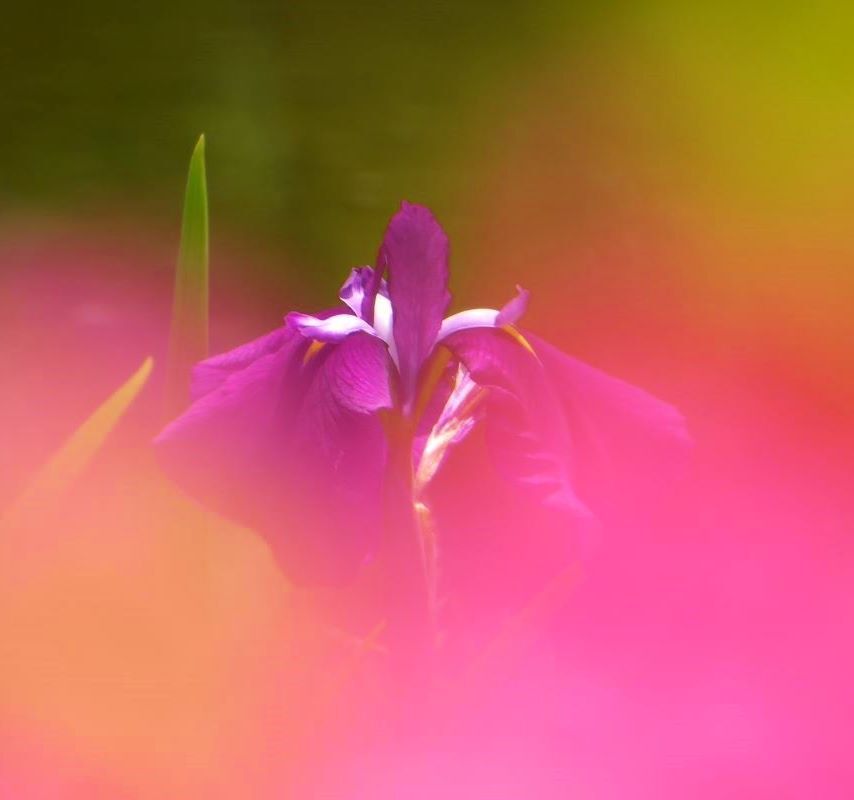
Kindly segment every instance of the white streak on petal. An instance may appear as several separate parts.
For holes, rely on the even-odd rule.
[[[393,311],[390,299],[382,294],[377,294],[374,305],[374,326],[377,336],[385,341],[389,347],[390,354],[395,364],[399,366],[396,345],[393,334]]]
[[[443,320],[437,338],[438,342],[459,331],[472,328],[491,328],[496,326],[496,320],[499,314],[498,310],[486,308],[477,308],[456,313]]]
[[[345,282],[342,286],[339,292],[339,297],[353,312],[356,316],[361,317],[361,309],[365,291],[364,290],[365,282],[370,279],[372,271],[370,267],[358,267],[353,269]]]
[[[421,493],[429,484],[444,461],[451,447],[464,439],[475,425],[478,419],[478,405],[487,390],[477,384],[463,366],[459,364],[453,388],[438,419],[429,433],[422,455],[416,469],[415,488],[417,493]]]
[[[517,285],[517,295],[505,304],[500,311],[495,309],[483,308],[471,309],[454,314],[443,320],[437,338],[437,343],[456,332],[473,328],[493,328],[516,323],[524,313],[527,307],[530,292]]]
[[[285,317],[287,324],[305,337],[316,341],[331,342],[339,342],[351,334],[360,331],[366,332],[376,336],[376,331],[366,322],[351,314],[343,314],[335,315],[325,319],[320,319],[310,315],[294,312]]]
[[[371,283],[374,277],[374,270],[369,266],[352,268],[349,276],[339,290],[339,299],[347,305],[358,317],[362,317],[362,306],[367,286]],[[386,279],[381,279],[377,290],[378,294],[388,300],[388,289]]]

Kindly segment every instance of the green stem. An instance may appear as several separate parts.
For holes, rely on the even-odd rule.
[[[421,531],[415,502],[412,457],[413,432],[411,421],[399,413],[391,413],[387,420],[389,449],[384,486],[384,524],[382,550],[389,642],[397,678],[404,683],[421,687],[431,674],[434,648],[434,623],[431,596],[425,570]]]

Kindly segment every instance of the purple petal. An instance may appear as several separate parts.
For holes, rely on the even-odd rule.
[[[389,293],[394,313],[393,331],[397,349],[404,396],[411,401],[419,371],[424,360],[433,348],[445,312],[450,301],[448,289],[448,266],[449,246],[447,237],[429,210],[424,207],[404,202],[389,224],[378,256],[377,272],[388,270]]]
[[[388,289],[387,284],[383,277],[385,272],[385,265],[381,263],[381,250],[377,258],[376,268],[372,270],[370,274],[365,274],[367,279],[363,283],[363,295],[361,308],[360,312],[357,312],[360,317],[370,324],[374,325],[375,300],[380,295],[388,296]]]
[[[371,415],[381,409],[391,408],[393,404],[389,382],[390,364],[387,350],[383,342],[374,336],[356,334],[334,349],[319,372],[312,386],[313,397],[306,397],[306,402],[327,403],[330,409],[330,419],[339,410]]]
[[[263,534],[287,573],[299,581],[335,581],[353,572],[373,548],[379,524],[385,439],[376,411],[391,405],[388,381],[390,363],[385,345],[376,338],[358,332],[339,344],[330,346],[304,365],[303,360],[310,343],[299,335],[281,335],[278,348],[273,334],[260,340],[257,359],[249,360],[249,345],[234,352],[233,362],[243,364],[214,386],[160,434],[155,443],[163,469],[184,489],[203,504]]]
[[[190,400],[194,401],[216,388],[233,373],[242,370],[260,357],[278,350],[293,337],[300,338],[297,330],[285,325],[267,334],[227,352],[210,357],[198,363],[192,370]],[[326,309],[313,316],[319,321],[339,314],[339,309]]]
[[[684,468],[692,444],[684,418],[677,409],[644,391],[565,354],[538,337],[527,334],[559,396],[573,437],[579,465],[578,479],[583,495],[603,507],[613,507],[617,499],[623,504],[637,502],[647,495],[661,493]]]
[[[485,416],[487,436],[495,458],[495,466],[509,478],[530,490],[542,503],[565,510],[581,521],[588,522],[592,515],[578,497],[573,484],[572,442],[559,400],[539,360],[502,329],[479,328],[457,331],[444,342],[467,368],[476,382],[489,389]]]
[[[393,321],[393,313],[391,304],[388,294],[388,288],[385,280],[379,280],[379,291],[374,293],[373,297],[371,325],[375,333],[389,345],[389,350],[393,359],[397,364],[397,351],[392,331]],[[362,267],[353,269],[348,279],[342,287],[339,294],[340,299],[347,304],[356,315],[363,318],[364,308],[364,299],[368,293],[368,286],[373,281],[374,271],[371,267]]]
[[[290,312],[286,318],[286,325],[308,339],[324,342],[340,342],[352,334],[362,332],[374,335],[374,329],[369,324],[353,314],[337,314],[323,319],[310,315],[298,312]]]
[[[364,318],[363,307],[367,296],[373,298],[378,295],[388,298],[388,289],[385,281],[380,279],[377,288],[371,291],[375,281],[374,270],[368,266],[354,268],[339,291],[339,297],[359,318]]]
[[[227,352],[213,356],[198,363],[193,369],[191,379],[191,400],[195,401],[217,388],[234,373],[241,371],[260,358],[274,353],[281,349],[288,341],[296,336],[296,332],[283,326],[248,343]]]

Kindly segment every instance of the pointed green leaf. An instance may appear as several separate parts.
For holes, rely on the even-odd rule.
[[[208,351],[209,228],[207,188],[205,161],[205,140],[203,134],[199,139],[191,157],[184,202],[180,248],[176,271],[167,368],[166,395],[169,415],[181,411],[188,399],[189,376],[192,365],[206,356]]]

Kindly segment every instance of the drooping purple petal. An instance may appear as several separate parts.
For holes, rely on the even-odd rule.
[[[517,295],[504,305],[501,310],[486,308],[469,309],[452,315],[443,320],[438,334],[437,341],[441,341],[459,331],[474,328],[492,328],[515,323],[522,317],[527,307],[529,296],[529,292],[517,286]]]
[[[638,388],[610,376],[563,353],[541,339],[525,334],[536,355],[512,336],[499,329],[462,330],[444,341],[470,369],[475,380],[493,388],[488,419],[492,447],[506,456],[501,463],[512,468],[524,485],[568,486],[571,498],[577,496],[598,513],[632,505],[667,486],[684,463],[690,444],[683,417],[676,409]]]
[[[191,401],[195,401],[217,388],[234,373],[241,371],[260,358],[276,353],[291,339],[297,335],[296,331],[284,326],[234,349],[208,358],[198,363],[192,370],[190,395]]]
[[[340,342],[352,334],[359,332],[374,334],[374,329],[369,324],[353,314],[338,314],[322,319],[311,315],[298,312],[290,312],[286,318],[286,325],[308,339],[324,342]]]
[[[243,364],[217,383],[207,380],[207,392],[160,434],[155,443],[161,465],[176,482],[201,503],[263,534],[286,572],[298,581],[335,581],[353,572],[371,551],[379,525],[381,485],[386,445],[376,410],[390,406],[388,352],[380,339],[357,332],[339,344],[329,346],[304,365],[303,361],[310,342],[301,336],[290,333],[263,337],[253,360],[246,347],[218,359]]]
[[[408,402],[412,400],[419,371],[423,362],[432,349],[450,299],[448,288],[448,268],[449,246],[447,236],[428,209],[404,202],[389,224],[378,256],[377,273],[388,270],[389,294],[394,314],[393,331],[396,344],[404,396]]]
[[[660,493],[669,486],[685,466],[691,445],[684,418],[678,410],[641,389],[567,355],[538,337],[526,333],[560,398],[573,439],[578,465],[578,485],[584,496],[601,507],[633,503],[646,495]]]
[[[576,491],[572,441],[559,400],[539,360],[512,333],[497,327],[461,330],[444,341],[484,391],[480,417],[466,438],[452,447],[428,491],[439,525],[440,547],[440,586],[445,624],[461,634],[455,642],[451,635],[446,642],[449,652],[480,649],[507,615],[516,614],[587,549],[598,527],[596,519]]]
[[[216,388],[233,373],[240,371],[261,357],[279,350],[287,342],[294,337],[301,339],[298,332],[286,324],[252,341],[226,352],[212,356],[196,364],[192,371],[190,397],[192,402]],[[340,313],[339,309],[326,309],[314,315],[317,320],[324,320]]]
[[[372,414],[381,409],[392,408],[391,376],[388,353],[383,343],[376,337],[359,333],[349,338],[345,344],[334,349],[319,372],[306,399],[306,404],[313,402],[323,403],[322,396],[330,397],[329,420],[341,411],[363,414]]]
[[[485,418],[486,432],[495,457],[495,466],[509,478],[527,489],[542,503],[565,510],[582,523],[590,522],[591,514],[576,493],[574,482],[573,444],[559,400],[540,361],[507,332],[494,328],[474,328],[456,332],[445,340],[445,344],[467,368],[475,382],[489,390]]]

